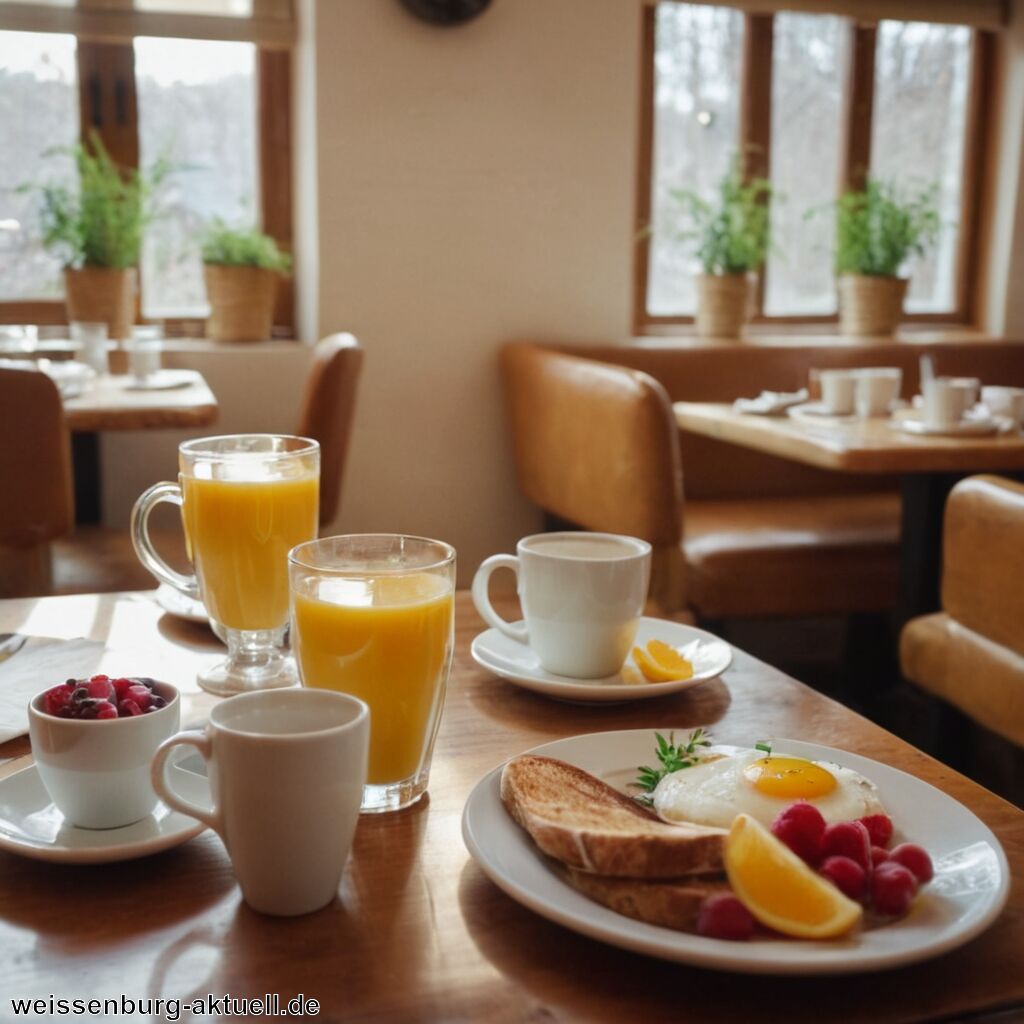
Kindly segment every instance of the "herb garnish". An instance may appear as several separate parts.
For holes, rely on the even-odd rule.
[[[642,766],[638,768],[639,774],[635,784],[646,793],[653,792],[662,778],[676,771],[693,766],[701,757],[698,748],[711,746],[710,734],[700,727],[691,732],[685,744],[675,745],[673,732],[667,740],[659,733],[655,732],[658,748],[655,755],[662,765],[661,769]],[[650,796],[642,795],[635,798],[639,803],[649,807],[653,805]]]
[[[772,741],[759,741],[754,745],[754,749],[765,753],[767,757],[771,757],[772,753]]]

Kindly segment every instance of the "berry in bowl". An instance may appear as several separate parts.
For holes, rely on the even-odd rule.
[[[146,678],[116,678],[98,675],[82,680],[73,679],[44,691],[30,701],[28,711],[32,750],[39,775],[55,805],[73,826],[100,829],[121,827],[143,819],[154,811],[158,798],[151,785],[149,767],[157,746],[180,729],[180,699],[174,686]]]

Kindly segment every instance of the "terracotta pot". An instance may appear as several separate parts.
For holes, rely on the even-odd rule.
[[[123,268],[84,267],[79,269],[65,269],[65,299],[69,321],[104,322],[108,324],[108,337],[123,340],[131,337],[132,325],[135,319],[137,284],[137,268]]]
[[[839,277],[840,330],[842,334],[857,336],[892,336],[902,319],[904,299],[908,284],[907,279],[895,277],[844,274]]]
[[[703,337],[738,339],[741,335],[744,324],[749,320],[752,294],[752,275],[744,273],[715,275],[702,274],[697,277],[698,306],[696,320],[697,334]]]
[[[256,341],[269,339],[271,335],[275,300],[279,274],[275,271],[256,267],[207,264],[204,268],[207,296],[211,309],[206,328],[208,339],[219,341]]]

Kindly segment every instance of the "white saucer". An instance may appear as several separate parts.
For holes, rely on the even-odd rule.
[[[133,391],[154,391],[176,389],[190,386],[195,380],[194,371],[166,369],[148,375],[144,378],[129,377],[125,378],[124,390]]]
[[[0,781],[0,849],[33,859],[52,862],[86,864],[105,863],[133,859],[157,853],[188,841],[204,830],[206,826],[190,817],[169,809],[161,801],[149,817],[120,828],[99,830],[78,828],[69,824],[51,800],[33,764]],[[186,798],[205,808],[213,807],[202,759],[189,757],[187,768],[179,764],[171,769],[175,788]]]
[[[831,411],[822,401],[813,401],[791,407],[786,411],[788,416],[797,420],[806,420],[816,422],[822,421],[836,423],[853,422],[857,417],[853,414],[842,414]]]
[[[894,420],[891,426],[904,432],[922,436],[970,437],[987,436],[1011,429],[1013,424],[1009,418],[997,416],[985,419],[964,419],[958,423],[945,426],[933,425],[924,421],[917,416],[909,415]]]
[[[154,595],[154,600],[165,612],[179,618],[194,622],[205,624],[209,622],[208,614],[202,601],[188,597],[166,583],[161,583]]]
[[[691,626],[644,616],[638,626],[635,644],[643,647],[650,639],[659,639],[679,649],[694,665],[694,674],[690,679],[652,684],[643,680],[630,655],[620,673],[602,679],[584,680],[553,674],[542,668],[538,657],[531,649],[493,628],[478,635],[471,644],[471,655],[477,664],[502,678],[533,691],[564,700],[587,702],[623,701],[654,698],[684,690],[721,675],[732,662],[732,650],[730,645],[704,630]],[[624,676],[639,676],[640,682],[629,682]],[[691,644],[694,650],[686,650]]]

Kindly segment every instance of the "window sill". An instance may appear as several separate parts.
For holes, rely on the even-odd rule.
[[[691,324],[649,325],[628,343],[640,347],[663,348],[682,347],[791,346],[849,346],[871,344],[899,343],[917,345],[952,344],[999,341],[1004,339],[972,327],[962,326],[939,326],[932,324],[905,324],[890,338],[840,335],[837,325],[758,324],[748,327],[742,339],[718,339],[698,336]]]

